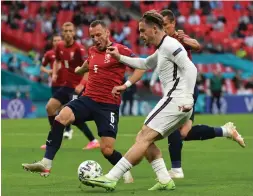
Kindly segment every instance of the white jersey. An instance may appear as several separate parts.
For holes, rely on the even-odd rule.
[[[182,44],[175,39],[171,37],[167,36],[165,36],[158,48],[154,54],[155,56],[151,58],[156,58],[156,63],[152,65],[150,63],[151,67],[149,68],[153,68],[156,67],[156,70],[158,74],[158,76],[162,85],[164,96],[177,97],[183,97],[190,91],[187,88],[186,80],[184,76],[184,67],[185,63],[189,63],[190,62],[194,67],[194,65],[190,60],[187,55],[187,53]],[[187,61],[183,63],[179,61],[180,57],[183,57],[181,56],[185,56]]]
[[[144,69],[156,69],[164,91],[164,95],[162,99],[158,102],[154,109],[150,112],[145,121],[145,125],[160,133],[164,137],[168,136],[174,131],[179,128],[190,118],[192,111],[186,112],[181,108],[191,108],[193,105],[193,97],[194,87],[196,82],[197,72],[196,68],[192,62],[189,58],[186,51],[182,45],[175,39],[168,36],[164,36],[157,48],[154,54],[145,59],[127,57],[120,55],[120,61],[129,65],[135,68]]]

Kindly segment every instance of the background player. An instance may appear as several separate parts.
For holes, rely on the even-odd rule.
[[[43,58],[42,61],[41,71],[49,75],[50,79],[52,76],[53,66],[55,59],[55,49],[58,42],[62,41],[62,39],[60,35],[54,35],[52,39],[52,44],[53,48],[45,53]],[[60,75],[54,83],[53,81],[51,84],[51,91],[52,95],[60,88],[63,86],[64,86],[65,81]],[[72,137],[73,130],[72,130],[70,125],[68,125],[67,127],[66,125],[64,136],[67,139],[71,139]],[[42,144],[41,149],[45,149],[47,145],[43,145]],[[45,67],[49,64],[50,65],[50,69],[48,69]],[[62,73],[63,72],[59,72],[59,75]],[[48,105],[47,107],[46,106],[48,112]]]
[[[75,88],[79,83],[81,81],[82,77],[75,73],[74,71],[76,67],[81,65],[84,61],[85,56],[86,56],[84,48],[74,40],[75,32],[75,28],[73,24],[69,22],[63,24],[62,29],[62,34],[64,41],[59,42],[56,46],[55,51],[55,56],[56,60],[53,66],[52,81],[54,83],[59,80],[60,81],[64,81],[64,85],[60,88],[55,91],[52,98],[49,101],[47,105],[48,118],[51,126],[57,113],[61,108],[63,106],[67,103],[73,99]],[[76,125],[86,136],[90,141],[86,147],[89,149],[94,148],[98,148],[99,144],[85,123],[81,123]]]
[[[100,147],[104,156],[110,163],[114,165],[121,159],[122,155],[118,151],[114,150],[114,145],[117,134],[119,117],[119,106],[121,101],[120,97],[114,98],[111,93],[112,87],[122,84],[126,68],[126,65],[123,65],[106,53],[107,47],[111,45],[117,46],[122,53],[128,56],[133,56],[132,51],[125,46],[111,42],[109,38],[110,32],[103,21],[98,20],[91,23],[89,29],[90,35],[95,45],[89,49],[87,62],[85,62],[80,71],[83,69],[85,71],[89,71],[89,77],[84,94],[79,98],[67,104],[56,117],[52,127],[52,130],[48,136],[46,153],[42,160],[33,164],[22,164],[24,168],[30,171],[42,173],[40,174],[44,176],[48,176],[52,165],[52,161],[60,147],[62,140],[63,131],[65,126],[72,123],[79,124],[89,120],[94,120],[98,129],[98,134],[101,138]],[[134,182],[130,172],[126,172],[124,176],[123,176],[126,183]]]

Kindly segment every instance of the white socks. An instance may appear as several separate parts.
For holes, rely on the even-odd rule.
[[[223,126],[221,127],[222,131],[223,137],[227,137],[231,135],[229,134],[227,129]]]
[[[152,167],[156,174],[159,181],[160,182],[163,184],[167,184],[171,179],[171,178],[169,174],[164,161],[163,158],[158,158],[160,159],[157,159],[151,162]]]
[[[52,160],[45,158],[43,158],[41,162],[44,164],[45,164],[46,168],[49,169],[52,167]]]
[[[128,171],[133,167],[131,163],[124,157],[122,157],[114,167],[110,170],[108,174],[104,175],[109,179],[113,180],[117,180],[118,181],[124,174],[125,173]]]

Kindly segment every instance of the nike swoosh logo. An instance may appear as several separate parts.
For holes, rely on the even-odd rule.
[[[105,182],[107,181],[95,180],[88,180],[88,181],[92,182],[105,183],[103,184],[113,183],[111,181],[107,182],[109,181]]]

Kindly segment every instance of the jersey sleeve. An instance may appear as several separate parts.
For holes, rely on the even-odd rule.
[[[48,53],[45,53],[42,59],[42,66],[46,67],[49,63],[49,58]]]
[[[136,56],[133,52],[132,50],[125,46],[122,46],[121,49],[120,53],[123,55],[131,57],[136,57]]]
[[[84,47],[82,46],[80,46],[79,49],[80,56],[83,61],[87,60],[87,58],[88,56],[86,51]]]

